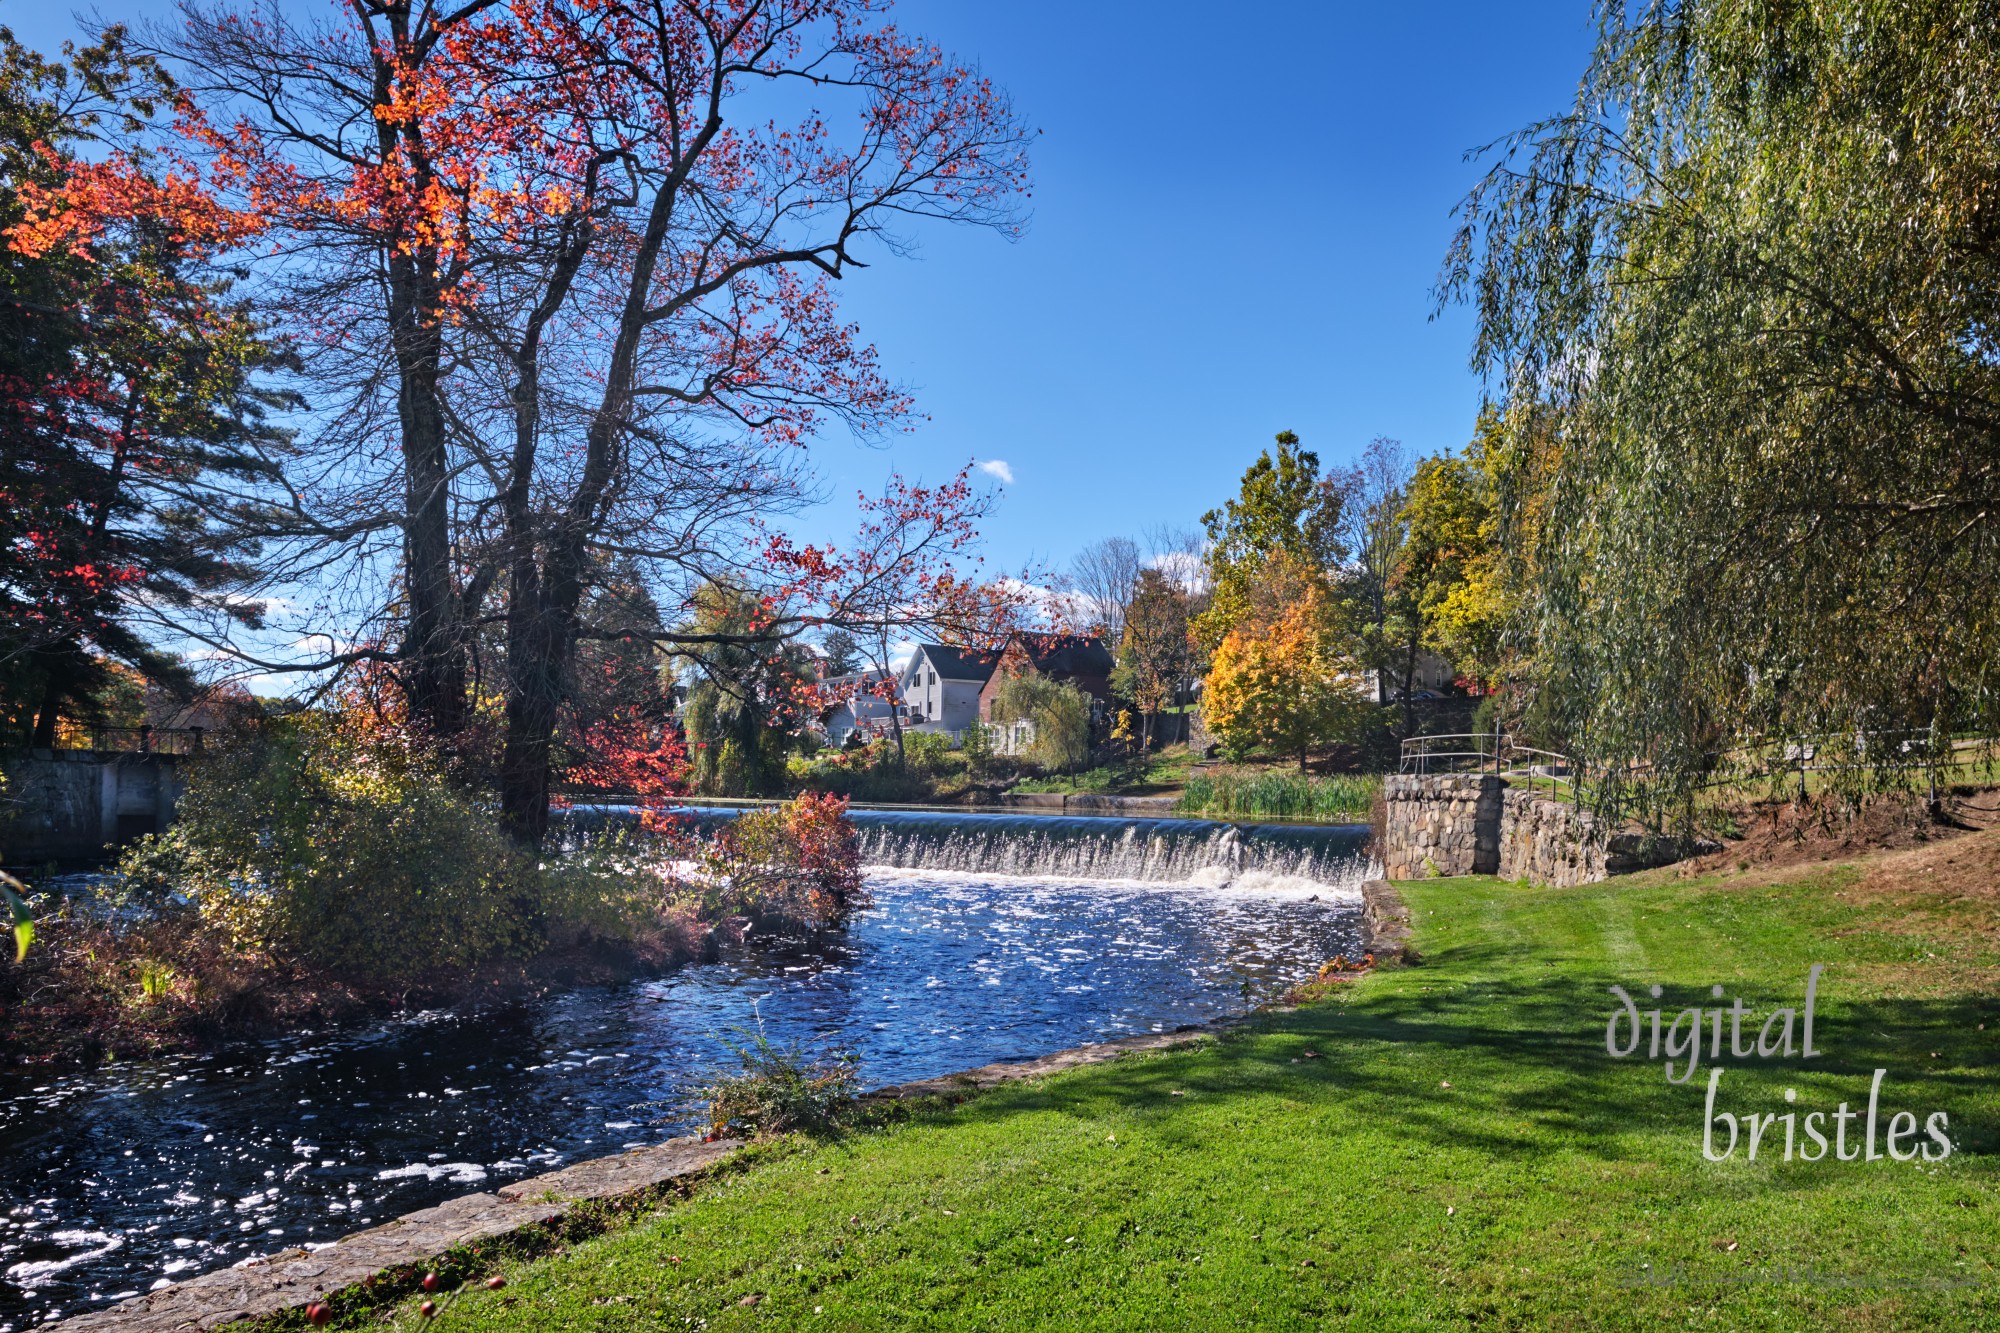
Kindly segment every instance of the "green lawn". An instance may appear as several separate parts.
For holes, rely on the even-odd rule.
[[[1851,869],[1783,882],[1747,876],[1680,884],[1660,875],[1573,890],[1537,890],[1479,878],[1408,885],[1422,965],[1378,972],[1332,998],[1191,1051],[1117,1062],[935,1109],[828,1144],[788,1143],[640,1223],[510,1271],[504,1292],[471,1291],[436,1322],[462,1329],[804,1328],[1121,1329],[1352,1327],[1370,1329],[1967,1329],[2000,1327],[1995,1056],[2000,1053],[2000,919],[1993,894],[1940,902],[1855,896]],[[1815,1038],[1826,1054],[1807,1067],[1724,1060],[1723,1107],[1783,1112],[1783,1088],[1798,1089],[1797,1111],[1866,1103],[1872,1069],[1887,1067],[1883,1110],[1946,1111],[1957,1152],[1944,1162],[1774,1160],[1705,1162],[1700,1151],[1704,1065],[1686,1086],[1668,1086],[1658,1064],[1606,1057],[1607,986],[1666,985],[1668,1005],[1706,1005],[1713,982],[1762,1011],[1800,1001],[1809,964],[1823,962]]]

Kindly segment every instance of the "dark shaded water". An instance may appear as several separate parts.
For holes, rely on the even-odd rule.
[[[881,1085],[1225,1015],[1281,990],[1334,954],[1357,952],[1360,829],[1257,833],[1268,845],[1244,854],[1245,833],[1179,821],[1059,820],[1015,835],[956,816],[897,830],[894,816],[865,821],[875,905],[830,946],[771,940],[663,979],[582,991],[500,1013],[424,1015],[361,1033],[291,1040],[62,1078],[1,1083],[0,1333],[287,1246],[311,1245],[439,1200],[664,1137],[694,1123],[688,1090],[732,1059],[724,1043],[760,1019],[773,1040],[827,1041],[857,1054],[864,1084]],[[964,869],[882,864],[946,859]],[[1032,856],[1020,839],[1044,840]]]

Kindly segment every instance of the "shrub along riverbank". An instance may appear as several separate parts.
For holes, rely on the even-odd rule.
[[[1679,881],[1665,872],[1576,889],[1548,890],[1476,879],[1406,885],[1421,964],[1376,972],[1292,1013],[1270,1014],[1199,1050],[1123,1061],[993,1093],[823,1142],[780,1140],[750,1170],[721,1178],[641,1224],[509,1272],[504,1292],[470,1291],[441,1320],[466,1329],[795,1326],[819,1328],[1266,1327],[1465,1328],[1974,1329],[2000,1319],[2000,1272],[1993,1258],[2000,1047],[2000,833],[1860,862]],[[1945,1160],[1782,1161],[1782,1128],[1767,1131],[1757,1160],[1702,1158],[1705,1075],[1671,1086],[1657,1061],[1610,1059],[1604,1041],[1615,982],[1649,1008],[1655,983],[1671,1007],[1710,1006],[1713,984],[1758,1012],[1800,1004],[1811,964],[1821,963],[1813,1062],[1724,1058],[1719,1110],[1771,1113],[1866,1109],[1872,1069],[1887,1068],[1880,1112],[1946,1113],[1954,1152]]]
[[[141,1056],[421,1007],[495,1000],[672,967],[705,955],[713,934],[761,921],[827,927],[863,902],[857,843],[840,798],[815,796],[747,814],[708,838],[669,823],[605,834],[539,855],[509,839],[483,803],[417,746],[330,714],[267,723],[225,738],[189,768],[175,823],[164,835],[142,839],[83,901],[36,900],[38,939],[21,963],[0,970],[0,1059],[87,1063],[101,1056]]]

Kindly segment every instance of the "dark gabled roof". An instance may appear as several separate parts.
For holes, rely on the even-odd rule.
[[[919,643],[917,653],[927,659],[942,679],[973,682],[983,684],[991,675],[997,655],[989,650],[955,647],[939,644]]]
[[[1102,638],[1095,636],[1061,636],[1022,634],[1017,638],[1038,671],[1044,674],[1079,677],[1108,677],[1115,668],[1115,661]]]

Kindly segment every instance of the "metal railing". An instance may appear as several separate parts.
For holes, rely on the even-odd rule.
[[[1566,794],[1573,804],[1581,805],[1583,782],[1580,762],[1565,754],[1519,744],[1504,733],[1441,734],[1412,737],[1401,742],[1400,772],[1421,775],[1470,772],[1500,776],[1512,783],[1525,782],[1531,792],[1546,781],[1550,794],[1560,801]]]
[[[1810,775],[1858,770],[1874,772],[1924,772],[1933,804],[1937,801],[1942,771],[1981,766],[2000,770],[2000,747],[1988,739],[1912,729],[1814,735],[1756,742],[1714,755],[1714,774],[1696,786],[1698,790],[1790,782],[1801,802],[1809,795]],[[1577,757],[1519,744],[1500,732],[1416,736],[1401,742],[1400,772],[1422,775],[1461,772],[1491,773],[1535,790],[1545,781],[1551,794],[1580,805],[1586,787],[1583,761]],[[1627,780],[1645,780],[1651,765],[1627,764],[1620,772]]]
[[[162,754],[183,756],[198,753],[203,749],[204,728],[157,728],[139,726],[135,727],[94,727],[88,733],[90,750],[102,753]]]
[[[1422,775],[1467,771],[1498,772],[1509,738],[1497,733],[1463,733],[1416,736],[1401,741],[1400,772]]]

